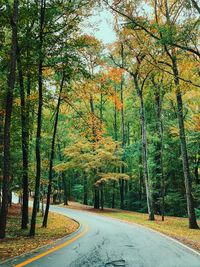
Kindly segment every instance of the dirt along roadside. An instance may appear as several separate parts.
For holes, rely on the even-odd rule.
[[[28,235],[29,230],[21,230],[20,228],[21,206],[18,204],[13,204],[9,209],[8,217],[7,230],[7,234],[5,239],[0,241],[0,262],[7,260],[31,251],[46,245],[52,244],[54,242],[58,239],[68,235],[74,232],[79,228],[79,224],[73,220],[63,215],[58,214],[51,212],[49,214],[48,228],[41,228],[42,222],[42,217],[41,213],[38,213],[37,219],[36,234],[35,238],[29,238]]]

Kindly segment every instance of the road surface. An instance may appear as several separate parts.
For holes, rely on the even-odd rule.
[[[51,210],[78,220],[84,225],[73,235],[54,244],[53,252],[41,257],[42,254],[53,247],[42,248],[38,251],[16,259],[1,265],[6,267],[15,266],[20,267],[24,266],[33,267],[112,267],[116,266],[137,267],[200,267],[200,255],[186,247],[157,233],[142,227],[125,223],[109,218],[83,211],[74,210],[60,207],[52,206]],[[65,243],[64,247],[59,248],[55,246]],[[34,258],[34,261],[28,263],[27,260]],[[78,234],[79,238],[75,240]]]

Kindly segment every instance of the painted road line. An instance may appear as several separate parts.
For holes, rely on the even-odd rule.
[[[23,262],[19,264],[15,265],[15,267],[22,267],[27,265],[35,261],[52,253],[62,248],[67,246],[75,241],[84,235],[88,232],[89,228],[87,225],[83,225],[84,227],[84,231],[62,244],[48,250],[47,251],[40,254]]]

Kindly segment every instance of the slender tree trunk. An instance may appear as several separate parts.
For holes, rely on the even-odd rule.
[[[62,195],[61,191],[62,181],[60,174],[58,177],[58,201],[60,205],[62,201]]]
[[[176,96],[178,112],[179,133],[180,139],[182,158],[183,169],[185,185],[186,192],[187,206],[189,221],[189,228],[192,229],[197,229],[199,228],[197,222],[195,213],[194,202],[192,194],[192,184],[190,172],[189,168],[189,164],[187,148],[185,132],[184,119],[183,112],[183,108],[182,95],[180,89],[179,73],[178,70],[176,56],[174,55],[173,54],[172,59],[174,77],[174,81],[176,88]]]
[[[7,221],[8,201],[9,190],[10,170],[10,135],[11,119],[13,100],[13,92],[15,84],[16,71],[17,51],[17,31],[18,11],[18,7],[19,3],[18,0],[14,0],[13,9],[13,13],[11,18],[12,36],[12,40],[11,57],[9,74],[8,79],[8,85],[6,99],[6,111],[5,115],[4,134],[4,165],[3,174],[2,197],[2,203],[0,213],[0,238],[5,238],[6,225]]]
[[[61,174],[63,187],[64,193],[64,205],[68,205],[68,189],[66,177],[64,170],[63,172],[62,170]],[[61,152],[60,144],[58,144],[58,148],[60,161],[62,161],[62,157]]]
[[[140,99],[141,103],[141,108],[140,113],[141,111],[140,117],[141,115],[142,134],[142,138],[143,156],[143,161],[144,173],[146,189],[147,199],[147,203],[149,216],[149,220],[154,220],[154,215],[152,199],[152,194],[150,186],[149,178],[148,165],[148,159],[147,146],[147,142],[146,127],[145,122],[144,105],[142,95]]]
[[[156,83],[153,77],[152,78],[152,83],[154,86],[154,92],[156,107],[156,116],[157,114],[156,127],[157,137],[158,139],[156,143],[155,152],[155,158],[156,168],[155,166],[156,186],[157,184],[156,190],[158,193],[156,196],[156,201],[158,197],[159,199],[160,197],[159,205],[157,209],[161,215],[162,217],[162,221],[164,221],[164,213],[165,193],[165,183],[163,167],[163,132],[162,111],[162,105],[164,93],[162,86],[157,84]]]
[[[95,115],[94,106],[94,102],[92,94],[90,94],[90,106],[92,117],[92,128],[93,140],[94,138],[93,142],[95,142],[97,137],[96,127],[95,122]]]
[[[157,129],[159,142],[158,145],[158,153],[159,161],[158,159],[159,167],[158,171],[161,181],[160,180],[161,187],[161,191],[160,195],[161,199],[161,211],[162,221],[164,221],[165,199],[165,180],[163,168],[163,130],[162,113],[162,101],[160,98],[157,103],[157,114],[158,122]]]
[[[199,173],[198,169],[199,171],[200,159],[200,154],[199,152],[196,156],[195,162],[194,173],[196,184],[199,184],[200,182],[199,175]]]
[[[127,144],[129,147],[130,143],[130,122],[128,122],[127,125]]]
[[[116,142],[118,139],[118,132],[117,117],[117,104],[115,100],[114,114],[114,137]],[[115,95],[116,93],[116,87],[115,89]]]
[[[99,209],[100,205],[99,189],[99,188],[95,186],[94,191],[94,207],[95,209]]]
[[[87,178],[84,173],[84,177],[83,180],[84,178],[83,184],[84,182],[84,196],[83,203],[84,205],[88,205],[88,191]]]
[[[0,107],[0,176],[3,177],[3,146],[4,144],[3,143],[4,131],[3,127],[4,129],[4,112],[1,111],[4,110],[5,110],[4,102],[2,99],[0,102],[1,106]],[[1,210],[2,196],[2,180],[0,180],[0,208]]]
[[[70,201],[72,197],[71,194],[72,188],[71,177],[68,177],[68,200]]]
[[[142,151],[143,167],[145,183],[147,200],[147,205],[149,217],[149,220],[153,220],[155,219],[154,216],[153,203],[152,196],[151,187],[149,179],[148,162],[147,143],[146,123],[145,118],[145,110],[143,98],[143,94],[142,90],[140,90],[138,83],[137,76],[135,75],[132,77],[134,78],[134,82],[136,89],[136,91],[139,97],[140,101],[140,117],[142,133]]]
[[[141,202],[142,199],[142,197],[143,193],[142,195],[143,189],[142,191],[143,187],[143,178],[142,171],[140,168],[139,181],[139,199]],[[141,160],[142,162],[142,159]]]
[[[120,191],[120,209],[122,209],[123,211],[124,207],[124,191],[125,193],[124,188],[124,179],[120,179],[119,181]],[[124,169],[123,168],[122,173],[124,173]]]
[[[102,183],[101,185],[100,191],[101,197],[101,208],[103,211],[104,207],[104,187]]]
[[[97,136],[95,120],[95,116],[94,103],[93,97],[90,93],[90,107],[93,118],[92,119],[92,128],[93,142],[96,142],[97,140]],[[96,186],[94,186],[94,207],[95,209],[99,209],[100,205],[99,188]],[[95,170],[94,172],[94,176],[96,176]]]
[[[40,198],[41,200],[41,214],[43,218],[44,215],[44,194],[45,196],[44,192],[44,188],[42,184],[41,187],[41,191],[42,193]]]
[[[199,6],[197,1],[195,0],[191,0],[193,6],[198,12],[200,15],[200,6]]]
[[[12,191],[10,189],[8,196],[8,203],[11,208],[12,205]]]
[[[23,179],[22,177],[23,183],[23,196],[22,209],[22,213],[21,228],[23,229],[27,229],[28,225],[28,219],[29,221],[28,214],[28,203],[29,199],[28,182],[28,130],[27,119],[28,114],[26,110],[25,92],[24,87],[24,79],[22,69],[20,54],[19,45],[18,47],[18,54],[17,61],[19,77],[20,90],[21,104],[21,118],[22,138],[22,145],[23,165]]]
[[[39,202],[40,190],[41,168],[41,161],[40,148],[41,136],[42,118],[43,96],[43,79],[42,75],[43,63],[43,51],[42,53],[43,45],[43,32],[45,17],[46,2],[45,0],[41,0],[40,5],[40,22],[39,43],[39,55],[38,76],[38,91],[39,95],[38,102],[38,110],[37,123],[36,144],[36,170],[35,187],[35,191],[34,198],[32,215],[31,222],[31,226],[29,235],[32,236],[30,237],[35,236],[35,231],[37,212]]]
[[[123,74],[121,77],[120,92],[122,108],[121,109],[121,123],[122,137],[121,135],[122,148],[126,147],[125,146],[125,127],[124,110],[124,81]],[[123,209],[124,209],[125,190],[125,183],[124,179],[120,179],[119,183],[120,187],[120,208]],[[122,67],[124,63],[124,52],[123,43],[121,46],[121,55]],[[121,171],[123,174],[125,171],[125,170],[124,166],[122,166]]]
[[[53,173],[53,165],[55,150],[55,142],[57,130],[58,121],[59,117],[59,113],[61,100],[61,94],[62,94],[65,77],[65,76],[64,72],[63,75],[62,80],[60,86],[60,90],[57,105],[55,118],[53,134],[51,148],[51,152],[49,164],[49,179],[47,197],[45,213],[43,221],[43,227],[47,227],[48,216],[50,204],[50,200],[52,187]]]
[[[114,114],[114,137],[115,141],[118,141],[118,132],[117,117],[117,104],[115,99]],[[113,181],[112,196],[112,208],[115,208],[115,193],[116,181]],[[115,88],[115,94],[117,93],[116,86]],[[115,172],[117,168],[115,166]]]
[[[100,98],[100,129],[102,132],[103,124],[103,94],[101,91]]]
[[[62,177],[62,181],[64,189],[64,205],[68,205],[68,193],[67,186],[66,177],[64,173],[64,172],[61,173]]]
[[[115,187],[116,183],[117,182],[113,181],[112,195],[112,208],[115,208]]]

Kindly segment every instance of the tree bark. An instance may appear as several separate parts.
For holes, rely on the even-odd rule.
[[[115,186],[116,182],[114,180],[113,183],[112,188],[113,186],[112,191],[112,208],[115,208]]]
[[[88,188],[87,181],[87,177],[85,175],[85,173],[83,179],[85,180],[83,181],[84,185],[84,192],[83,203],[84,205],[88,205],[88,190],[87,186]]]
[[[64,205],[68,205],[68,193],[67,186],[66,177],[64,173],[64,172],[61,173],[62,177],[62,181],[64,189]]]
[[[61,173],[63,187],[64,193],[64,200],[63,198],[64,202],[64,205],[68,205],[68,188],[66,178],[65,172],[63,170]],[[58,148],[60,161],[62,161],[62,158],[60,145],[58,142]]]
[[[118,132],[117,117],[117,104],[115,99],[114,113],[114,135],[115,141],[118,141]],[[115,87],[115,95],[117,91]]]
[[[47,227],[48,216],[50,204],[50,200],[52,187],[53,173],[53,164],[55,152],[55,142],[57,130],[58,121],[59,117],[59,113],[61,100],[61,96],[62,94],[65,77],[65,74],[63,73],[62,79],[61,81],[59,95],[56,110],[56,112],[54,126],[53,134],[51,148],[51,153],[49,163],[49,179],[47,197],[45,213],[43,221],[43,227]]]
[[[8,79],[8,85],[6,99],[6,111],[5,115],[4,134],[4,160],[3,158],[4,163],[3,174],[2,197],[2,202],[0,214],[0,238],[5,238],[6,225],[7,221],[8,201],[9,190],[10,170],[10,135],[11,119],[13,100],[13,92],[15,84],[16,73],[17,51],[17,32],[18,12],[19,0],[14,0],[13,7],[13,13],[10,20],[12,31],[12,43],[11,54],[10,67]]]
[[[94,207],[95,209],[99,209],[100,205],[99,189],[99,188],[95,186],[94,191]]]
[[[149,179],[148,162],[147,140],[146,125],[145,114],[145,110],[143,98],[143,94],[142,90],[140,90],[137,78],[137,75],[133,75],[135,87],[140,100],[140,118],[142,137],[142,151],[143,167],[144,177],[146,190],[147,204],[148,212],[149,216],[149,220],[153,220],[155,219],[154,216],[153,204],[151,187]]]
[[[42,118],[43,96],[43,77],[42,73],[43,65],[43,51],[42,53],[43,45],[43,40],[44,36],[43,32],[45,17],[46,2],[45,0],[41,0],[40,5],[40,22],[39,43],[39,52],[38,50],[39,55],[38,76],[38,92],[39,96],[38,101],[38,110],[37,123],[36,144],[36,170],[35,187],[35,191],[34,198],[32,215],[31,222],[31,226],[29,235],[32,237],[35,236],[35,231],[37,212],[39,202],[40,190],[41,168],[41,161],[40,148],[41,136]]]
[[[121,111],[121,128],[122,132],[121,139],[122,148],[126,147],[125,146],[125,127],[124,110],[124,84],[123,75],[122,73],[121,79],[120,90],[121,102],[122,106]],[[125,184],[124,179],[120,179],[119,183],[120,187],[120,208],[123,209],[124,209],[125,205],[124,207],[125,190],[124,186]],[[121,64],[123,67],[124,63],[124,48],[122,43],[121,45]],[[122,166],[121,171],[123,174],[125,171],[125,170],[124,166]]]
[[[94,102],[92,94],[90,94],[90,105],[91,113],[93,117],[92,118],[92,132],[93,140],[91,140],[95,143],[97,140],[97,134],[96,130],[95,117]],[[100,205],[99,189],[98,187],[94,185],[94,207],[95,209],[99,209]],[[94,171],[94,176],[96,176],[96,171]]]
[[[157,186],[156,190],[158,189],[159,192],[157,197],[161,198],[160,199],[159,209],[159,213],[162,217],[162,221],[164,221],[164,214],[165,194],[165,181],[163,167],[163,130],[162,111],[162,107],[164,92],[162,86],[162,84],[160,85],[155,82],[154,78],[152,78],[152,83],[154,87],[154,92],[156,107],[156,116],[157,118],[156,123],[157,141],[155,145],[155,161],[156,165],[155,170],[156,181],[158,186]]]
[[[22,209],[22,213],[21,228],[23,229],[27,229],[28,225],[28,219],[29,221],[28,214],[28,203],[29,199],[28,180],[28,126],[27,122],[28,118],[27,116],[29,115],[26,110],[25,90],[24,89],[24,80],[20,55],[19,44],[18,47],[18,51],[17,60],[19,79],[20,90],[21,106],[21,118],[22,138],[22,146],[23,166],[23,178],[22,176],[23,184],[23,196]]]
[[[118,132],[117,117],[117,104],[115,99],[114,114],[114,137],[115,141],[118,141]],[[112,196],[112,208],[115,208],[115,193],[116,181],[113,181]],[[115,86],[115,95],[117,92],[117,90]],[[117,170],[116,166],[115,168],[115,172]]]
[[[198,169],[199,171],[200,159],[200,152],[199,154],[200,150],[198,153],[197,151],[197,154],[195,158],[195,162],[194,173],[196,184],[199,184],[200,182],[199,176],[199,172]],[[199,147],[200,149],[200,144]]]
[[[179,132],[181,148],[182,159],[184,178],[186,192],[187,208],[189,220],[189,228],[192,229],[197,229],[199,228],[197,223],[194,205],[194,200],[192,194],[192,182],[189,168],[189,164],[187,148],[185,132],[184,119],[183,112],[183,108],[182,95],[180,90],[180,86],[179,75],[176,56],[172,54],[172,59],[174,78],[174,83],[176,87],[176,94],[177,106],[178,110],[177,111],[179,128]]]
[[[198,1],[192,0],[191,1],[193,6],[198,12],[200,15],[200,7],[197,2]]]
[[[101,210],[105,209],[104,208],[104,188],[102,183],[101,185],[100,191],[101,199]]]

